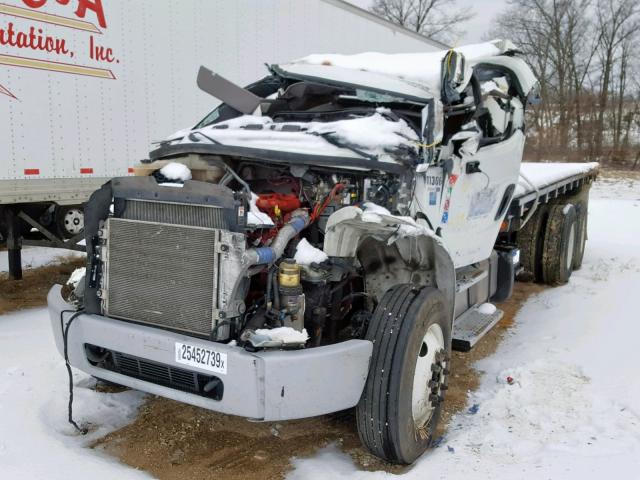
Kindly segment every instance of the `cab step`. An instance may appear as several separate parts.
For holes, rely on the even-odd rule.
[[[477,306],[464,313],[454,320],[452,340],[452,349],[465,352],[470,350],[502,317],[504,313],[502,310],[496,309],[492,314],[488,314],[480,312]]]

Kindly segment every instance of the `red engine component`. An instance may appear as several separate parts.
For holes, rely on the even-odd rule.
[[[269,215],[275,220],[301,207],[301,203],[297,194],[292,193],[288,194],[280,193],[270,193],[266,194],[260,194],[256,204],[259,209]]]

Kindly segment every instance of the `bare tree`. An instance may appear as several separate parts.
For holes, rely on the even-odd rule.
[[[618,154],[629,147],[629,136],[622,130],[631,128],[632,118],[627,115],[633,108],[631,99],[638,86],[629,81],[630,72],[638,61],[637,52],[640,8],[636,0],[510,0],[508,9],[497,18],[494,36],[512,39],[525,54],[541,84],[541,91],[545,102],[533,110],[532,114],[535,131],[537,154],[580,158],[586,156],[603,159],[605,140],[608,149]]]
[[[600,44],[599,55],[601,71],[600,90],[597,118],[594,139],[594,154],[599,155],[602,151],[605,113],[607,111],[612,79],[614,73],[616,57],[622,45],[629,40],[635,38],[640,28],[640,6],[636,0],[599,0],[597,11],[597,24],[602,40]]]
[[[465,33],[461,28],[463,23],[469,20],[474,16],[474,12],[455,8],[455,0],[375,0],[372,6],[371,11],[388,20],[445,43],[453,41]]]

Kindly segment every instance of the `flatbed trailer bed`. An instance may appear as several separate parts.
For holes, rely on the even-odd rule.
[[[521,221],[512,222],[516,219],[522,219],[534,208],[569,192],[579,188],[594,181],[598,174],[599,166],[598,162],[580,163],[562,163],[522,162],[521,166],[519,183],[516,187],[509,210],[505,219],[510,225],[509,232],[518,229]]]

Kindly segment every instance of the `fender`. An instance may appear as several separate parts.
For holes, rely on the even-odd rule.
[[[367,291],[378,299],[392,286],[400,283],[433,286],[439,289],[447,299],[446,309],[449,317],[453,323],[455,296],[455,271],[452,258],[442,240],[432,230],[409,217],[392,215],[382,209],[366,210],[352,206],[340,209],[329,217],[325,233],[324,251],[330,256],[339,257],[357,258],[365,273],[365,280]]]

